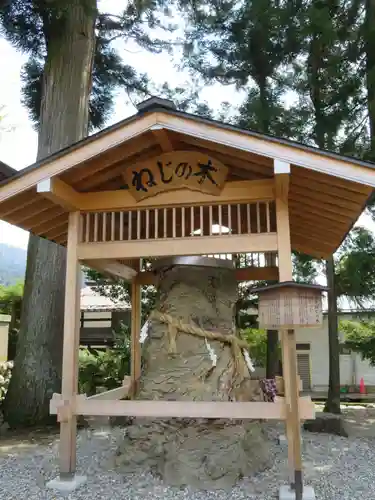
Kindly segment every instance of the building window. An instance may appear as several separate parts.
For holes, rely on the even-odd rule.
[[[349,348],[344,344],[340,344],[340,354],[345,355],[350,355],[351,353],[351,349]]]
[[[297,350],[301,350],[305,351],[310,350],[310,344],[308,343],[298,343],[296,344],[296,348]]]

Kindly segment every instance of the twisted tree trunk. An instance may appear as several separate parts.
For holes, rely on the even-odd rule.
[[[220,488],[231,487],[241,477],[250,475],[266,467],[268,463],[267,439],[259,422],[248,422],[201,419],[197,420],[185,419],[153,420],[144,421],[136,418],[128,428],[124,441],[119,450],[117,463],[129,470],[136,470],[140,467],[149,467],[169,484],[194,486],[201,488]],[[171,355],[167,325],[153,319],[144,348],[144,362],[138,398],[149,400],[226,401],[243,399],[252,400],[259,399],[259,390],[250,385],[249,374],[245,380],[238,376],[231,346],[222,342],[204,339],[179,331],[176,338],[176,353]],[[237,299],[237,284],[233,270],[203,267],[177,266],[166,270],[161,277],[158,292],[157,309],[179,319],[186,324],[190,323],[210,331],[215,331],[230,335],[234,326],[234,306]]]

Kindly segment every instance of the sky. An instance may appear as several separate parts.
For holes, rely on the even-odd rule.
[[[0,37],[0,59],[3,69],[0,73],[0,105],[6,108],[0,113],[5,115],[6,130],[0,133],[0,160],[19,171],[35,161],[37,149],[37,135],[28,117],[28,113],[21,101],[21,73],[23,65],[27,60],[27,56],[17,51],[5,40]],[[157,84],[163,84],[167,79],[170,86],[182,85],[188,81],[189,75],[185,72],[178,72],[169,54],[151,54],[139,49],[134,43],[125,43],[120,40],[115,43],[123,58],[140,72],[147,72],[150,78]],[[218,84],[206,88],[202,91],[201,100],[206,101],[212,109],[219,108],[222,102],[227,101],[236,106],[242,101],[242,95],[232,87],[222,87]],[[0,241],[16,247],[27,248],[28,233],[4,222],[0,221]],[[135,108],[130,104],[124,91],[117,92],[113,115],[107,125],[110,125],[136,112]],[[99,5],[102,12],[118,13],[124,3],[117,0],[100,0]],[[362,216],[359,223],[375,230],[374,225],[369,217]]]

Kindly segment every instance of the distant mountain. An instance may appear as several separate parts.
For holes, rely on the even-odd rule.
[[[0,243],[0,285],[10,285],[14,284],[19,281],[24,279],[26,267],[27,252],[23,249],[10,246],[6,244]]]

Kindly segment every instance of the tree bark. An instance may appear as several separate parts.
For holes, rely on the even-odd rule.
[[[375,161],[375,0],[366,0],[365,4],[366,8],[365,25],[365,42],[366,64],[366,78],[367,100],[369,123],[370,141],[371,147],[369,148],[368,157],[371,161]]]
[[[260,423],[252,421],[245,423],[236,421],[179,419],[146,420],[135,419],[127,429],[124,441],[118,451],[117,464],[132,472],[145,467],[150,469],[167,483],[180,486],[185,485],[202,488],[220,488],[231,487],[241,476],[248,476],[266,467],[269,460],[267,438]],[[210,340],[206,343],[204,339],[179,331],[176,338],[176,354],[169,354],[168,326],[153,319],[144,348],[139,399],[152,400],[207,401],[260,400],[259,390],[251,389],[250,376],[248,370],[245,380],[241,382],[236,373],[231,347],[219,341]],[[235,304],[237,299],[237,284],[233,270],[227,269],[176,266],[162,273],[158,290],[157,310],[179,319],[185,324],[191,323],[204,329],[229,334],[233,333]]]
[[[279,355],[279,349],[278,330],[267,330],[267,351],[266,374],[266,378],[271,379],[275,378],[279,373],[280,358]]]
[[[329,386],[328,395],[324,410],[326,412],[338,414],[341,414],[340,405],[340,354],[338,332],[337,299],[335,287],[335,278],[334,259],[333,255],[326,263],[327,285],[328,283],[328,328],[329,350]]]
[[[65,248],[31,235],[29,243],[26,276],[20,328],[14,369],[4,406],[4,416],[12,427],[41,424],[50,421],[49,410],[49,401],[53,393],[61,391],[61,373],[66,253]],[[61,7],[59,12],[54,11],[55,20],[45,19],[44,29],[47,51],[43,79],[43,93],[40,114],[40,124],[38,140],[38,161],[85,137],[88,130],[89,97],[91,86],[92,63],[95,46],[95,33],[94,29],[97,12],[95,0],[71,0],[68,6]]]

